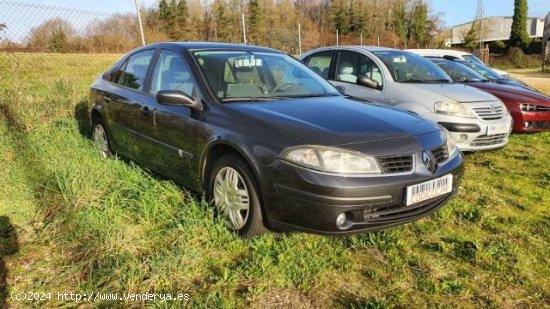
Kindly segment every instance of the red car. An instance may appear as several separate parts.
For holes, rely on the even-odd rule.
[[[501,100],[507,107],[513,119],[514,123],[513,132],[537,132],[550,131],[550,97],[542,93],[515,86],[493,83],[483,77],[483,76],[469,68],[459,63],[439,58],[428,58],[442,68],[455,82],[466,83],[470,86],[478,88],[492,94]]]

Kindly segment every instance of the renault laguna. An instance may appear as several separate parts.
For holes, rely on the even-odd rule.
[[[92,84],[89,108],[93,139],[103,158],[116,153],[203,195],[230,229],[245,237],[256,235],[268,229],[301,231],[325,234],[344,234],[385,228],[408,222],[429,214],[447,202],[457,190],[463,171],[463,156],[446,130],[434,123],[409,113],[376,103],[368,103],[347,97],[300,62],[276,50],[254,46],[213,43],[159,43],[139,48],[128,53]]]

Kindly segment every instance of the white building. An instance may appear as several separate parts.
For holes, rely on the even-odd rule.
[[[513,17],[497,16],[491,16],[493,17],[488,17],[481,20],[482,25],[483,39],[484,42],[501,41],[509,41]],[[456,25],[451,28],[451,37],[446,42],[451,45],[464,43],[464,37],[472,27],[473,21],[467,23]],[[527,30],[531,38],[542,38],[544,31],[544,19],[540,18],[531,18],[533,17],[527,19]]]

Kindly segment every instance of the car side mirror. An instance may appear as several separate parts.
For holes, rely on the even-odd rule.
[[[334,87],[342,94],[345,95],[345,87],[341,85],[338,85]]]
[[[380,90],[381,88],[378,82],[368,77],[364,76],[361,76],[357,78],[357,84],[363,86],[374,89]]]
[[[157,93],[156,98],[158,103],[166,105],[187,106],[191,108],[196,109],[202,112],[202,104],[190,96],[181,91],[177,90],[162,90]]]

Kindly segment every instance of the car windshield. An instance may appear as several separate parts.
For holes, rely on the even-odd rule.
[[[476,62],[472,62],[462,61],[464,62],[459,62],[467,66],[483,76],[488,79],[493,80],[498,80],[503,78],[500,76],[490,68],[488,67],[484,64],[479,64]]]
[[[418,55],[409,52],[397,51],[378,51],[373,53],[382,60],[390,72],[395,81],[401,83],[447,83],[452,81],[446,73],[436,65],[430,61]]]
[[[462,56],[464,60],[468,61],[466,62],[471,62],[476,63],[480,65],[485,65],[479,58],[474,55],[470,55],[472,54],[468,55],[464,55]]]
[[[443,62],[435,62],[441,68],[451,77],[453,81],[458,82],[473,82],[488,81],[485,77],[466,66],[462,64],[456,62],[450,61]]]
[[[203,73],[212,92],[223,102],[252,101],[274,100],[290,98],[332,96],[342,95],[334,87],[300,62],[286,55],[278,53],[242,51],[202,50],[193,53]]]

